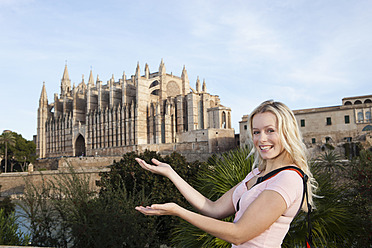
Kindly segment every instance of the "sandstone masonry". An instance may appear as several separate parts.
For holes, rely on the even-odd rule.
[[[113,76],[104,86],[97,75],[96,83],[91,70],[87,84],[82,77],[81,83],[77,86],[71,86],[71,82],[66,64],[61,83],[61,91],[59,95],[55,94],[53,103],[48,103],[46,88],[44,83],[39,101],[36,144],[39,158],[45,158],[65,156],[110,156],[121,155],[127,152],[134,151],[140,152],[146,149],[152,150],[165,154],[169,154],[176,150],[190,160],[203,160],[214,153],[223,152],[234,147],[234,130],[231,125],[231,109],[220,104],[219,96],[208,94],[205,81],[201,84],[198,77],[195,89],[190,87],[187,71],[184,66],[180,77],[168,73],[162,60],[158,72],[151,73],[146,63],[143,76],[138,63],[135,74],[128,79],[125,74],[116,82]]]

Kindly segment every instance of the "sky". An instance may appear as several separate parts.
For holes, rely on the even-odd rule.
[[[82,74],[88,79],[90,70],[105,84],[114,75],[116,82],[124,72],[129,77],[134,74],[138,62],[143,75],[146,62],[152,72],[157,72],[162,58],[167,72],[181,77],[183,65],[187,70],[191,87],[195,88],[197,77],[206,82],[208,93],[219,96],[223,105],[232,108],[232,124],[237,134],[242,116],[248,114],[261,102],[270,99],[283,102],[292,109],[301,109],[341,105],[342,98],[372,94],[372,1],[368,0],[213,0],[145,1],[107,0],[103,1],[49,0],[0,0],[0,130],[12,130],[30,141],[37,131],[37,109],[42,87],[45,81],[49,104],[53,102],[54,93],[60,94],[60,83],[66,63],[71,81],[77,85],[82,81]]]

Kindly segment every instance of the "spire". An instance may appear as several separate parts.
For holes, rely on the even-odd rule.
[[[90,72],[88,83],[88,87],[94,87],[94,83],[92,71],[91,69]]]
[[[182,81],[182,94],[185,95],[189,93],[190,91],[190,85],[188,76],[187,71],[185,68],[185,66],[184,64],[181,77]]]
[[[45,82],[43,82],[43,84],[40,98],[39,103],[47,103],[48,99],[47,101],[47,95],[46,91]]]
[[[66,63],[62,79],[61,80],[61,96],[65,96],[65,95],[69,94],[69,93],[71,89],[71,81],[70,81],[68,72],[67,68],[67,64]]]
[[[207,92],[206,86],[205,79],[203,79],[202,92],[206,92],[205,93]]]
[[[137,62],[136,73],[135,72],[135,77],[138,78],[140,77],[140,69],[139,62]]]
[[[145,75],[146,79],[149,79],[149,75],[150,73],[148,64],[146,62],[145,69]]]
[[[185,66],[184,64],[182,72],[181,77],[184,81],[188,81],[188,76],[186,68],[185,70]]]
[[[163,74],[162,75],[166,73],[166,69],[162,58],[161,61],[159,68],[159,74]]]
[[[65,80],[70,81],[67,67],[67,64],[65,64],[65,67],[62,79],[63,82]]]
[[[123,71],[122,79],[125,84],[126,78],[125,71]]]
[[[112,76],[110,80],[108,82],[110,87],[112,87],[114,84],[115,83],[114,74],[112,74]]]
[[[197,77],[196,86],[196,92],[199,93],[200,91],[200,83],[199,76]]]

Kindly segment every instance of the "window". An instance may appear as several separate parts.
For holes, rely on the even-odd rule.
[[[331,117],[327,117],[326,120],[326,125],[332,125]]]
[[[358,112],[357,116],[358,118],[358,122],[363,122],[364,118],[364,117],[362,112]]]
[[[346,115],[344,116],[345,120],[345,124],[349,124],[350,123],[350,119],[349,115]]]
[[[330,142],[330,137],[326,137],[325,139],[326,143]]]
[[[316,142],[316,138],[312,138],[312,144],[315,144]]]
[[[346,137],[343,139],[347,142],[351,142],[352,141],[352,137]]]
[[[244,125],[244,130],[247,130],[247,125]]]
[[[301,127],[305,127],[305,119],[301,119],[300,121],[300,125]]]
[[[159,85],[159,82],[156,80],[152,82],[149,88],[155,87],[155,86]]]
[[[158,97],[159,93],[159,89],[157,89],[153,91],[152,90],[151,95],[157,95]]]
[[[222,112],[222,123],[221,124],[222,128],[226,129],[226,113],[224,112]]]
[[[364,114],[366,115],[366,119],[367,121],[371,121],[371,113],[372,112],[368,111]]]

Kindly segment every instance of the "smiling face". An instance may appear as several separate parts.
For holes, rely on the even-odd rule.
[[[269,112],[265,112],[263,113],[258,113],[253,116],[252,125],[253,142],[257,150],[260,154],[262,159],[273,162],[272,160],[275,160],[283,155],[284,155],[284,149],[281,142],[279,134],[277,119],[273,113]]]

